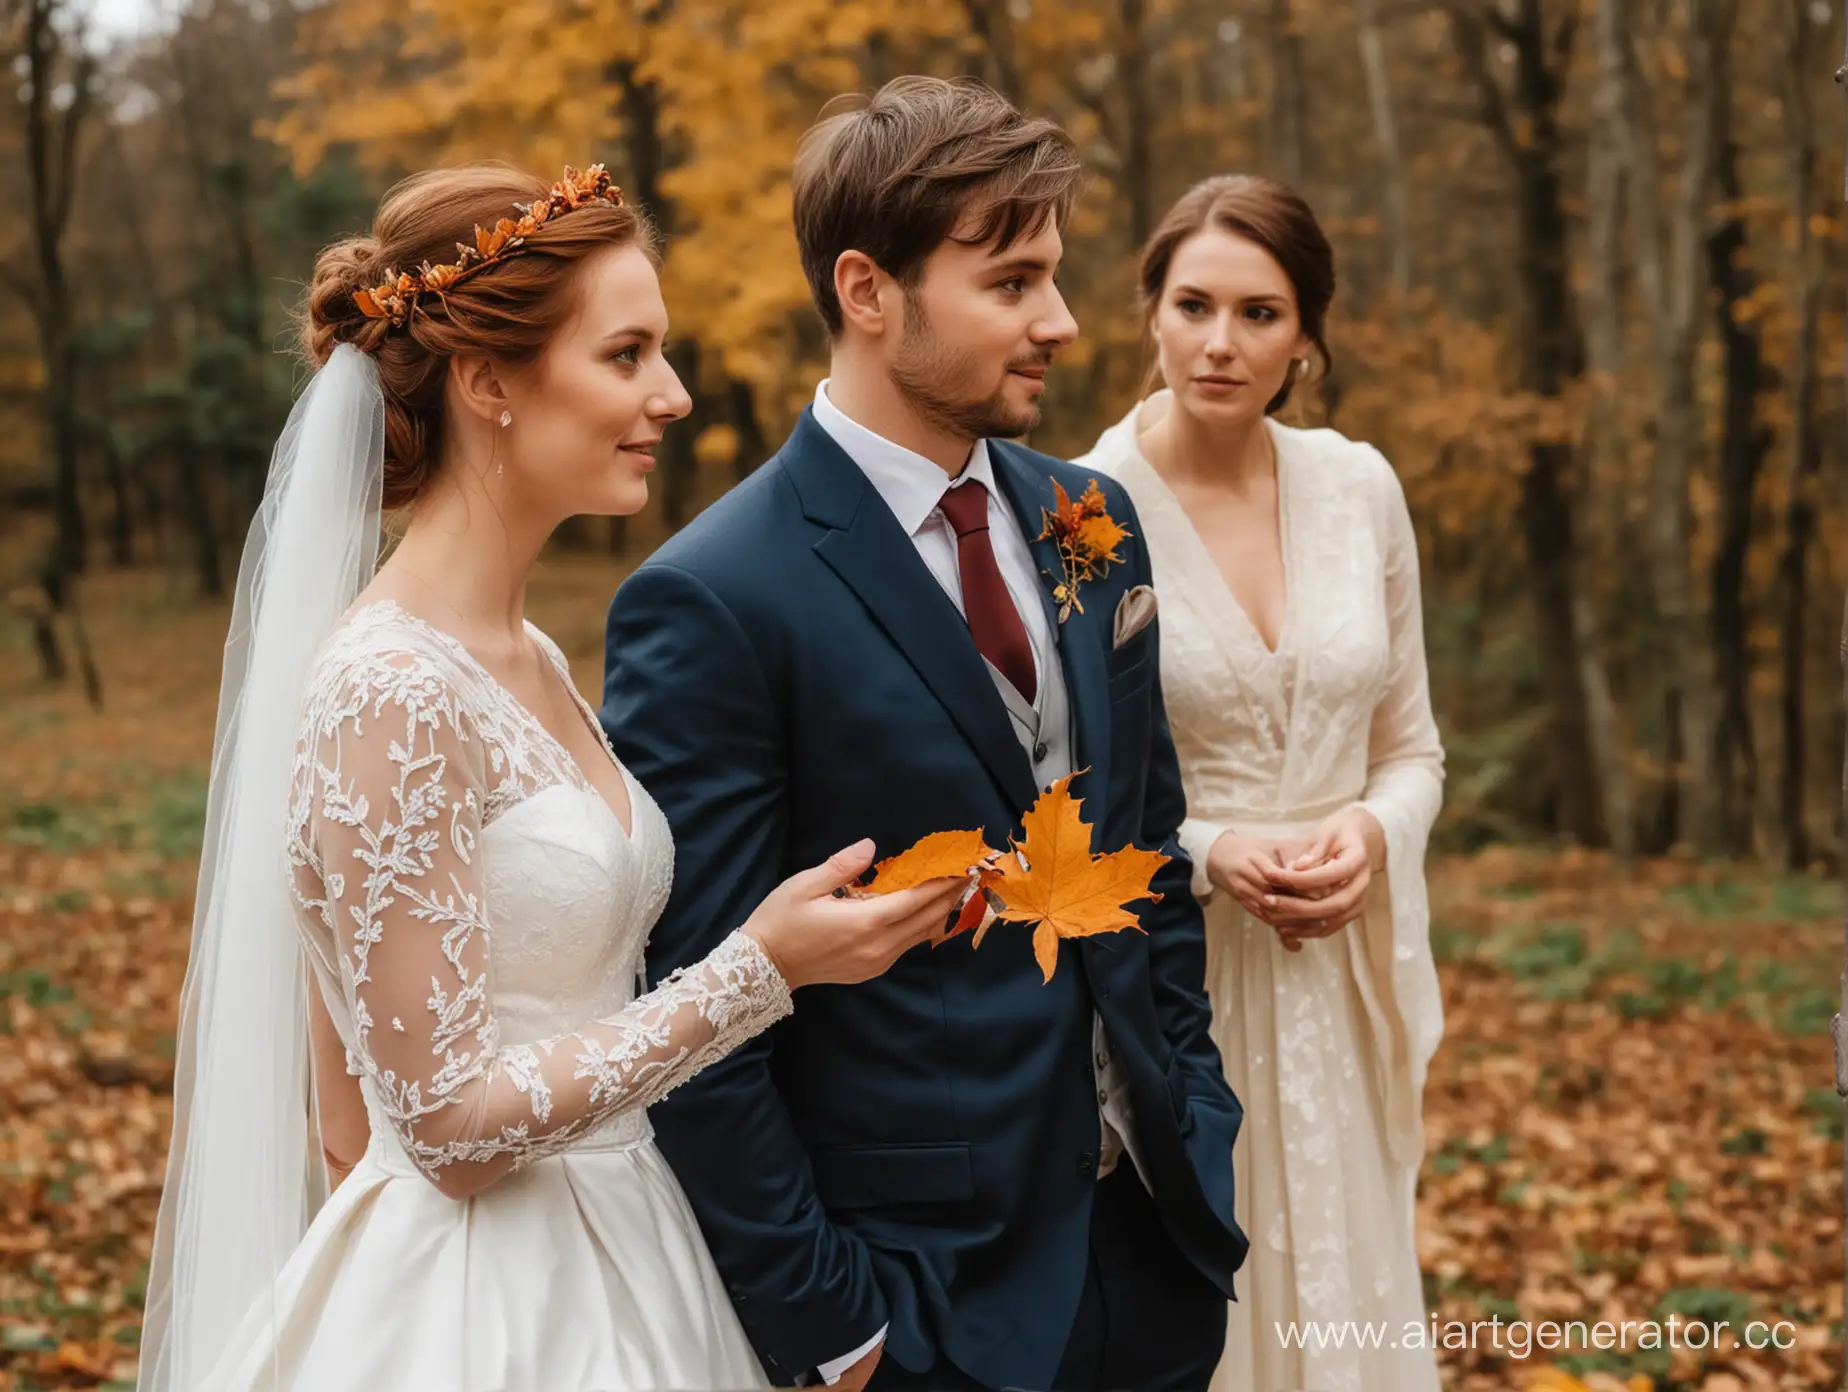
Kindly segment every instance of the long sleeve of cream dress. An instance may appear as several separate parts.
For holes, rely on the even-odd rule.
[[[1444,756],[1429,701],[1415,538],[1398,478],[1378,451],[1328,430],[1298,430],[1268,422],[1276,452],[1288,599],[1277,650],[1269,649],[1241,609],[1183,509],[1137,448],[1137,408],[1079,462],[1119,478],[1135,501],[1152,558],[1160,611],[1164,694],[1189,803],[1180,838],[1196,864],[1194,891],[1204,902],[1215,1038],[1246,1116],[1235,1151],[1239,1218],[1253,1244],[1212,1392],[1423,1392],[1440,1387],[1432,1351],[1405,1331],[1426,1319],[1413,1233],[1414,1190],[1423,1149],[1421,1106],[1427,1066],[1442,1033],[1442,1007],[1431,953],[1424,863],[1427,839],[1441,801]],[[1204,877],[1207,850],[1224,831],[1284,839],[1306,838],[1328,814],[1358,803],[1379,818],[1388,848],[1386,876],[1374,882],[1363,920],[1294,954]]]

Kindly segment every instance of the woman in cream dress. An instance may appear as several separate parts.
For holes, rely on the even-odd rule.
[[[1227,175],[1200,184],[1178,203],[1144,252],[1141,285],[1167,388],[1141,402],[1078,463],[1118,478],[1134,500],[1153,562],[1160,610],[1164,694],[1189,802],[1181,834],[1205,908],[1215,1036],[1246,1117],[1235,1150],[1240,1222],[1253,1241],[1213,1392],[1426,1392],[1439,1386],[1432,1349],[1417,1337],[1426,1317],[1413,1231],[1415,1183],[1422,1154],[1421,1096],[1428,1062],[1443,1030],[1430,942],[1423,858],[1441,797],[1443,754],[1428,698],[1415,538],[1397,476],[1377,450],[1325,429],[1293,429],[1273,419],[1316,355],[1333,283],[1332,255],[1307,206],[1288,189],[1264,179]]]

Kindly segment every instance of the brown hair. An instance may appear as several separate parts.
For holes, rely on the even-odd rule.
[[[1174,256],[1182,244],[1213,226],[1243,237],[1264,248],[1280,265],[1292,283],[1303,331],[1321,357],[1324,376],[1332,367],[1332,356],[1324,339],[1326,316],[1336,287],[1332,249],[1312,210],[1299,194],[1281,182],[1256,175],[1230,174],[1210,177],[1195,184],[1174,204],[1141,251],[1138,279],[1140,305],[1146,322],[1160,302]],[[1266,408],[1268,415],[1287,403],[1297,379],[1290,377]]]
[[[512,366],[532,364],[573,311],[576,271],[592,254],[611,246],[639,245],[653,259],[658,255],[653,228],[637,208],[597,202],[558,216],[530,237],[520,252],[489,266],[439,296],[425,294],[403,327],[363,314],[354,295],[386,280],[390,272],[455,261],[457,243],[474,243],[476,226],[491,228],[503,217],[517,216],[516,206],[545,198],[549,184],[509,166],[491,163],[429,171],[400,182],[383,199],[369,234],[344,239],[324,250],[317,259],[300,328],[303,352],[318,368],[340,343],[349,343],[376,358],[385,402],[384,507],[394,510],[414,502],[435,474],[444,446],[444,379],[452,357],[475,352]]]
[[[842,252],[858,249],[907,287],[915,286],[927,256],[952,234],[966,213],[979,210],[980,222],[963,240],[972,246],[997,241],[1002,248],[1038,231],[1050,219],[1063,228],[1083,171],[1072,139],[1050,120],[1028,117],[979,80],[903,76],[885,84],[870,98],[822,117],[799,144],[792,177],[795,233],[813,300],[831,336],[840,334],[844,321],[834,286],[834,268]]]

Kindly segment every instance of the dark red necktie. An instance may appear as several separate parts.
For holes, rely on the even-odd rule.
[[[998,566],[989,535],[989,494],[979,479],[945,491],[940,506],[956,533],[964,613],[979,652],[994,665],[1030,703],[1036,699],[1035,663],[1028,634]]]

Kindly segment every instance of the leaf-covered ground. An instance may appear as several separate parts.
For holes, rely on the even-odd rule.
[[[1841,894],[1830,882],[1665,862],[1623,872],[1595,856],[1498,850],[1433,865],[1434,912],[1448,1023],[1427,1094],[1429,1146],[1420,1193],[1421,1256],[1438,1339],[1475,1343],[1442,1353],[1448,1388],[1475,1389],[1816,1389],[1836,1385],[1842,1300],[1841,1118],[1826,1035],[1839,973]],[[190,925],[191,891],[224,615],[176,603],[143,577],[97,584],[89,604],[108,706],[92,714],[74,692],[39,688],[23,634],[0,626],[0,1068],[0,1389],[129,1386],[170,1113],[171,1038]],[[597,687],[602,610],[616,572],[584,561],[545,571],[533,589],[534,614],[565,646],[587,691]],[[1616,1349],[1526,1350],[1516,1321],[1667,1321],[1673,1315],[1688,1345],[1725,1320],[1720,1350],[1638,1348]],[[1797,1347],[1746,1354],[1729,1344],[1750,1320],[1781,1321]]]

